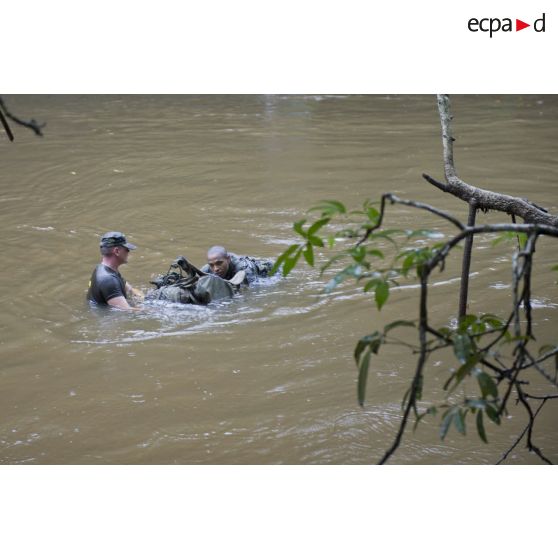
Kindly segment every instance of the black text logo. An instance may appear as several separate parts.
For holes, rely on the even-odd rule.
[[[468,29],[472,32],[488,32],[491,39],[493,34],[499,32],[508,32],[519,31],[531,27],[536,32],[545,32],[545,13],[543,13],[541,17],[535,20],[533,24],[527,23],[519,19],[515,18],[515,30],[512,22],[513,18],[480,18],[482,19],[472,18],[468,20]]]

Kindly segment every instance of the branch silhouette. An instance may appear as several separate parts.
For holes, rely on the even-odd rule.
[[[9,111],[2,97],[0,97],[0,121],[10,141],[14,142],[14,135],[10,127],[7,118],[18,125],[24,127],[31,129],[37,136],[43,136],[42,130],[46,125],[46,123],[40,124],[34,119],[27,121],[16,116]]]

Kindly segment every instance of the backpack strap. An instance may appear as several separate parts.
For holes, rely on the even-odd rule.
[[[235,286],[239,286],[243,283],[244,283],[246,275],[246,271],[244,270],[240,270],[229,280],[227,282],[232,285]]]

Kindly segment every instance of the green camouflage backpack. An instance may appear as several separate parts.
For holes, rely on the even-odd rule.
[[[245,278],[245,271],[240,271],[230,280],[225,280],[215,275],[208,274],[198,269],[184,257],[180,256],[171,265],[167,273],[159,276],[151,282],[156,288],[147,293],[146,300],[162,300],[187,304],[206,305],[213,301],[232,298],[239,289]]]

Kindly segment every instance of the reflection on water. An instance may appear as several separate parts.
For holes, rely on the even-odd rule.
[[[7,99],[13,111],[49,122],[41,140],[18,128],[14,145],[0,136],[1,161],[0,220],[5,265],[1,273],[0,463],[374,463],[392,442],[401,414],[400,402],[413,371],[413,357],[387,347],[373,360],[365,409],[356,404],[356,374],[352,354],[356,339],[397,318],[416,316],[416,285],[411,282],[393,290],[388,304],[380,314],[356,286],[349,284],[327,295],[318,273],[301,265],[289,277],[263,281],[235,299],[203,307],[151,302],[138,314],[90,311],[84,301],[87,282],[98,259],[98,236],[107,230],[121,230],[139,247],[120,271],[133,285],[147,290],[150,279],[181,254],[201,266],[208,246],[225,243],[235,253],[274,258],[296,238],[291,225],[321,199],[341,199],[352,208],[387,191],[433,204],[465,218],[466,209],[450,197],[443,197],[420,178],[423,171],[441,178],[441,144],[435,101],[430,96],[13,96]],[[527,197],[557,212],[555,188],[558,98],[542,97],[455,97],[456,164],[464,179],[476,185]],[[488,427],[489,446],[477,440],[474,433],[440,442],[436,421],[424,422],[415,434],[407,434],[395,463],[494,463],[526,422],[523,411],[513,405],[503,427]],[[492,247],[490,237],[475,242],[471,311],[502,312],[510,300],[509,246]],[[544,339],[551,340],[556,327],[556,288],[552,245],[541,241],[534,290],[534,314]],[[457,255],[442,275],[433,275],[431,313],[440,326],[455,318],[459,272]],[[432,216],[394,207],[389,212],[395,228],[431,228],[446,235],[452,231]],[[554,433],[556,411],[549,403],[541,413],[536,438],[548,457],[558,459],[558,441]],[[447,365],[441,360],[429,363],[426,398],[442,399],[437,381],[448,376]],[[519,444],[509,462],[537,463]]]

